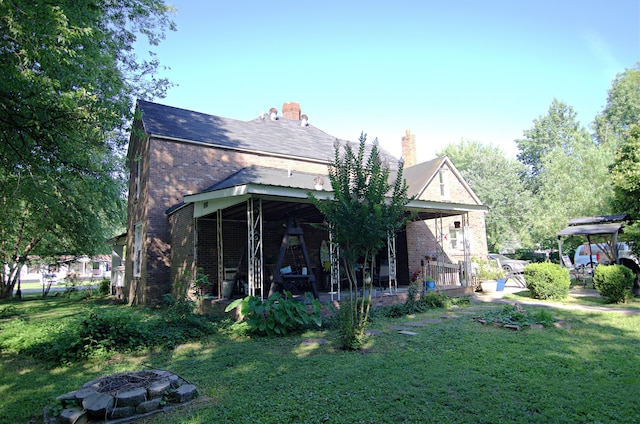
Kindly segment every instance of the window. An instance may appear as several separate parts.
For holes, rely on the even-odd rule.
[[[135,199],[138,200],[140,196],[141,173],[141,160],[136,160],[136,171],[135,186],[136,184],[135,191],[136,189],[135,195]]]
[[[444,200],[448,200],[449,198],[449,193],[447,181],[448,178],[446,170],[443,169],[439,171],[439,176],[440,194],[442,199]]]
[[[463,248],[461,235],[460,228],[450,227],[449,231],[449,235],[452,249],[461,249]]]
[[[134,231],[134,245],[133,268],[133,277],[140,277],[141,273],[141,262],[142,240],[142,223],[136,223]]]

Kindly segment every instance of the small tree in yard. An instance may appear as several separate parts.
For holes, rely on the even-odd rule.
[[[375,265],[375,256],[383,247],[388,236],[393,234],[403,226],[407,219],[405,207],[408,202],[406,181],[402,178],[404,165],[400,162],[394,185],[389,182],[390,174],[389,166],[384,164],[379,152],[377,138],[366,155],[366,134],[361,134],[357,152],[347,143],[342,150],[340,143],[335,144],[335,156],[329,167],[329,176],[335,197],[329,201],[322,201],[310,194],[311,200],[325,217],[334,240],[341,248],[340,258],[349,282],[349,300],[340,313],[342,318],[341,335],[343,347],[347,349],[357,349],[362,346],[370,309],[372,293],[372,278],[363,278],[363,293],[369,293],[366,299],[358,296],[356,272],[359,261],[363,263],[363,275],[373,276]]]

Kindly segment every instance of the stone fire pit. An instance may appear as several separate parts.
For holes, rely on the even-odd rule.
[[[168,409],[178,404],[183,404],[192,400],[197,396],[197,388],[176,374],[169,371],[156,369],[152,370],[117,374],[100,378],[86,383],[78,390],[57,397],[56,399],[64,409],[58,414],[59,409],[49,406],[44,408],[44,424],[53,424],[72,423],[76,424],[104,422],[111,423],[131,421],[138,418]]]

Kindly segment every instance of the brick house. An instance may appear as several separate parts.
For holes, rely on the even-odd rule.
[[[201,268],[212,284],[200,288],[206,293],[221,296],[222,283],[231,271],[239,285],[234,289],[265,297],[275,278],[281,282],[281,270],[293,268],[320,290],[332,290],[339,277],[334,266],[330,272],[324,265],[329,237],[327,232],[317,227],[324,219],[308,199],[309,191],[321,198],[332,198],[326,167],[333,157],[335,143],[345,143],[309,124],[297,103],[284,103],[282,118],[275,108],[251,121],[240,121],[139,100],[127,155],[130,172],[126,248],[124,267],[125,290],[131,303],[157,304],[164,294],[184,289],[185,276]],[[402,140],[405,163],[405,176],[414,199],[406,208],[418,213],[419,220],[407,224],[407,228],[389,240],[389,249],[381,254],[380,262],[390,267],[389,284],[408,284],[412,273],[425,259],[440,263],[457,263],[468,260],[470,254],[482,255],[487,253],[484,220],[485,208],[446,157],[415,165],[415,137],[408,133]],[[397,167],[398,160],[383,150],[382,153],[392,170]]]

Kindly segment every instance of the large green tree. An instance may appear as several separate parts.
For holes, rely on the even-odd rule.
[[[532,128],[524,131],[524,137],[515,141],[519,149],[518,159],[529,168],[523,181],[532,192],[537,193],[540,188],[540,176],[545,171],[544,164],[544,157],[553,152],[561,152],[565,155],[571,156],[577,147],[586,144],[593,144],[586,128],[582,127],[577,119],[577,115],[573,108],[554,98],[546,114],[534,120]]]
[[[525,166],[514,159],[508,159],[499,148],[473,141],[462,141],[458,144],[450,144],[438,156],[447,155],[479,198],[489,209],[486,218],[487,239],[489,251],[511,250],[522,247],[529,247],[531,243],[528,231],[531,218],[530,212],[533,204],[531,195],[521,182],[520,175],[525,171]]]
[[[640,117],[640,63],[634,68],[628,69],[616,76],[608,93],[607,103],[604,109],[596,118],[594,123],[595,135],[600,144],[610,143],[617,147],[623,142],[623,139],[632,125],[637,124]]]
[[[401,161],[393,185],[389,181],[392,172],[380,155],[377,138],[369,149],[366,143],[366,135],[362,134],[357,152],[348,142],[344,147],[336,142],[333,162],[329,166],[329,176],[334,195],[332,200],[322,201],[311,195],[311,199],[325,217],[334,240],[340,248],[340,259],[349,281],[350,293],[350,301],[340,312],[344,324],[341,328],[342,343],[344,348],[355,349],[360,347],[364,337],[371,303],[372,285],[372,278],[363,278],[364,290],[368,289],[368,300],[358,299],[356,271],[360,264],[364,266],[364,275],[373,276],[375,264],[374,257],[384,247],[388,236],[393,234],[403,226],[407,217],[405,207],[409,201],[406,182],[403,178],[403,166]]]
[[[123,223],[124,173],[122,158],[135,97],[150,98],[163,95],[169,84],[166,80],[153,78],[159,64],[153,56],[148,60],[137,60],[133,50],[138,35],[146,36],[150,45],[157,45],[167,29],[175,29],[169,17],[172,9],[161,0],[126,0],[115,2],[104,0],[53,0],[45,2],[26,0],[0,0],[0,198],[2,213],[0,220],[0,260],[3,266],[0,283],[0,299],[11,295],[21,266],[33,255],[50,256],[57,254],[92,254],[97,252],[111,229]]]
[[[614,149],[609,145],[600,145],[594,142],[586,129],[580,124],[572,107],[554,99],[548,110],[547,114],[535,120],[532,128],[524,131],[524,138],[516,141],[520,151],[517,158],[529,169],[522,176],[523,184],[529,189],[536,200],[532,205],[532,212],[535,217],[530,226],[531,237],[537,244],[550,249],[555,246],[557,232],[564,227],[569,219],[582,216],[606,214],[609,210],[610,185],[608,175],[608,168],[613,159]]]
[[[611,167],[611,177],[614,194],[613,205],[615,212],[627,214],[633,222],[625,228],[625,235],[630,239],[634,241],[633,248],[634,252],[640,257],[640,124],[630,125],[629,131],[623,136],[621,145],[617,153],[615,162]]]

